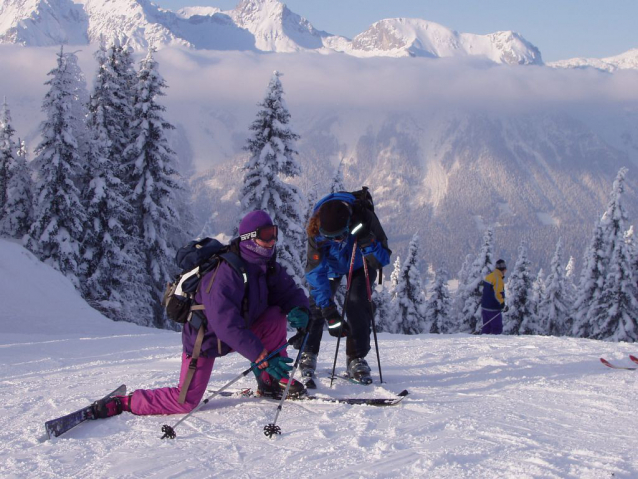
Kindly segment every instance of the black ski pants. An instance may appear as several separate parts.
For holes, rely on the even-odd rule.
[[[371,349],[370,342],[371,327],[373,316],[372,306],[368,300],[365,273],[363,267],[354,271],[348,301],[346,307],[346,319],[350,327],[350,332],[346,340],[346,353],[349,358],[364,358]],[[309,326],[310,332],[304,351],[318,354],[323,333],[325,321],[321,313],[321,309],[315,304],[311,293],[310,298],[311,321]],[[330,280],[333,299],[343,277]],[[377,273],[375,269],[369,268],[370,287],[373,288]]]

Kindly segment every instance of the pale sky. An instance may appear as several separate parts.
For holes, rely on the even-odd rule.
[[[545,62],[577,57],[595,57],[600,58],[620,54],[632,48],[638,48],[638,0],[284,0],[291,10],[309,20],[317,29],[351,38],[366,29],[371,24],[384,18],[406,17],[423,19],[436,22],[459,32],[482,34],[503,30],[514,30],[540,49]],[[151,0],[157,4],[172,11],[187,6],[215,6],[224,10],[232,9],[239,0]]]

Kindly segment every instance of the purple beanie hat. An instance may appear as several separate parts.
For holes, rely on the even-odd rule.
[[[243,258],[252,263],[265,265],[274,254],[275,248],[267,248],[257,245],[253,239],[240,242],[239,247]],[[240,223],[238,232],[241,235],[254,231],[260,227],[273,225],[272,219],[265,211],[257,210],[247,214]]]
[[[256,210],[245,215],[241,221],[239,227],[239,233],[240,235],[248,233],[254,231],[260,227],[273,225],[273,222],[269,215],[264,211],[260,210]]]

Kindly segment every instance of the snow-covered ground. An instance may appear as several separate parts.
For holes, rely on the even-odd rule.
[[[174,424],[180,417],[139,417],[126,413],[113,418],[85,423],[56,439],[40,443],[44,422],[88,404],[123,382],[133,389],[168,386],[176,383],[181,349],[179,335],[110,321],[87,307],[65,278],[39,262],[16,244],[0,241],[0,478],[108,477],[163,478],[243,477],[381,478],[390,477],[481,478],[513,477],[638,478],[638,372],[609,370],[598,362],[599,355],[629,365],[627,354],[638,354],[638,346],[567,338],[448,335],[407,336],[379,334],[385,384],[362,387],[341,381],[330,391],[327,379],[321,379],[317,393],[329,396],[386,397],[407,388],[411,393],[399,406],[380,408],[309,402],[286,402],[279,419],[283,434],[270,440],[263,435],[263,426],[273,420],[276,403],[244,398],[216,398],[176,429],[178,439],[160,441],[162,424]],[[236,354],[218,360],[210,384],[211,390],[225,384],[247,366],[247,361]],[[327,336],[320,358],[319,371],[329,369],[336,342]],[[253,387],[254,380],[247,376],[236,387]],[[346,358],[341,356],[338,365],[342,369]]]

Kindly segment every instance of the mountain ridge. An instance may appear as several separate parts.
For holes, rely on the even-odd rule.
[[[325,54],[340,53],[362,57],[388,56],[397,57],[421,56],[434,58],[479,56],[496,63],[511,64],[542,64],[541,52],[518,33],[508,31],[482,35],[456,32],[446,27],[420,19],[385,19],[375,23],[352,40],[317,29],[306,19],[293,12],[280,0],[241,0],[233,10],[224,11],[209,7],[186,7],[175,12],[159,7],[147,0],[5,0],[0,8],[0,43],[11,43],[31,46],[97,43],[101,37],[126,39],[135,50],[144,50],[150,45],[155,47],[178,46],[197,49],[287,53],[309,51]]]

